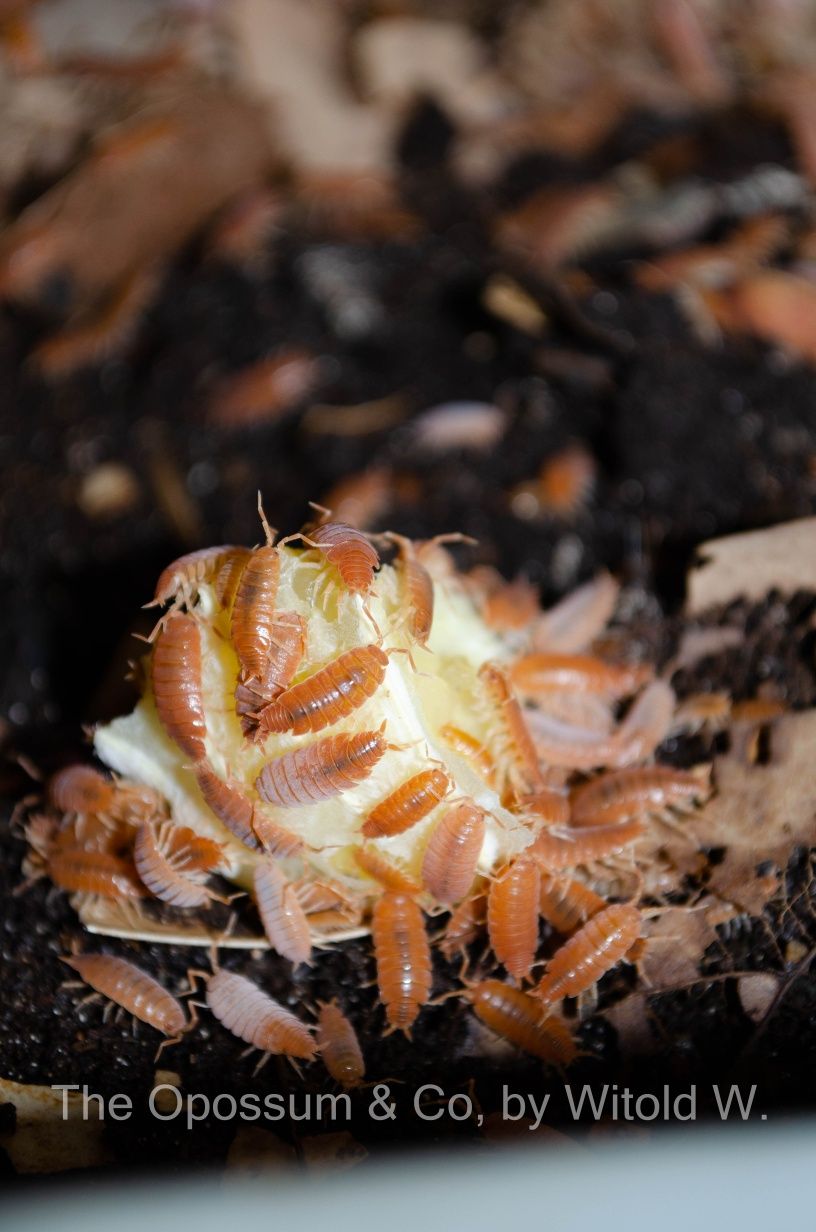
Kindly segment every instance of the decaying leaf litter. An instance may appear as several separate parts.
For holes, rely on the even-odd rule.
[[[588,505],[575,524],[565,531],[562,522],[556,522],[556,530],[548,519],[540,525],[534,517],[531,522],[514,515],[508,519],[504,496],[499,496],[496,487],[496,477],[492,475],[493,465],[486,467],[479,463],[468,462],[464,472],[468,483],[457,483],[455,492],[447,493],[444,502],[438,498],[433,506],[428,506],[430,513],[418,514],[418,505],[423,502],[419,495],[424,484],[428,484],[429,480],[410,472],[415,463],[410,463],[395,490],[399,493],[399,500],[404,501],[403,513],[406,518],[406,529],[426,529],[419,526],[419,521],[433,521],[433,525],[428,525],[428,531],[449,529],[452,525],[477,532],[487,546],[482,551],[488,551],[492,543],[496,543],[496,553],[493,560],[508,574],[513,574],[519,566],[528,565],[531,558],[550,559],[553,568],[547,571],[547,578],[540,578],[540,564],[533,576],[553,591],[566,590],[569,583],[584,572],[592,572],[595,563],[599,561],[619,565],[624,560],[631,571],[633,566],[649,586],[656,578],[666,584],[667,570],[667,561],[678,548],[682,552],[695,545],[711,531],[731,529],[745,520],[772,520],[781,515],[804,514],[810,511],[810,497],[806,473],[799,468],[799,463],[794,464],[793,471],[784,472],[785,459],[800,458],[802,445],[806,446],[805,441],[807,434],[802,435],[801,425],[792,419],[790,424],[775,424],[772,431],[768,431],[768,422],[764,417],[764,407],[758,412],[759,427],[755,419],[752,428],[753,436],[745,439],[750,441],[748,451],[741,447],[738,452],[744,472],[737,466],[737,473],[741,482],[730,487],[727,481],[728,473],[715,499],[706,488],[706,477],[694,473],[696,461],[693,465],[685,454],[682,434],[676,438],[673,462],[660,477],[649,471],[654,458],[648,457],[648,432],[642,432],[642,413],[650,407],[659,407],[650,385],[658,368],[666,358],[666,352],[652,339],[653,351],[650,355],[650,338],[641,334],[639,350],[646,350],[641,367],[629,368],[629,361],[622,360],[614,345],[611,349],[611,363],[609,353],[603,349],[615,340],[603,332],[608,322],[591,302],[587,307],[587,323],[590,327],[588,335],[580,318],[571,317],[571,308],[565,313],[565,304],[556,297],[556,319],[572,323],[567,326],[566,338],[571,341],[576,335],[584,348],[589,335],[593,338],[593,348],[603,339],[605,344],[599,347],[607,367],[601,378],[597,370],[575,362],[571,367],[567,360],[569,398],[559,392],[556,384],[555,389],[546,389],[547,396],[544,400],[544,414],[542,414],[541,398],[536,406],[536,398],[530,399],[532,415],[529,406],[525,413],[529,420],[524,423],[518,423],[519,408],[510,411],[509,420],[517,430],[518,442],[527,440],[530,426],[552,414],[552,403],[555,403],[556,419],[560,419],[563,413],[560,403],[563,397],[563,405],[569,405],[572,416],[580,400],[588,395],[584,393],[574,394],[574,389],[581,391],[582,382],[589,382],[589,387],[593,392],[589,402],[598,397],[598,388],[608,388],[610,370],[617,378],[621,373],[632,372],[630,381],[624,383],[624,398],[616,406],[613,421],[616,434],[624,430],[624,434],[617,438],[626,444],[626,424],[629,423],[632,433],[631,447],[629,452],[624,451],[624,466],[614,471],[605,471],[609,466],[601,452],[599,457],[602,464],[602,482],[595,484],[594,493],[589,495]],[[203,499],[199,496],[191,496],[184,479],[184,471],[181,472],[181,482],[165,484],[166,469],[161,469],[157,462],[152,470],[152,482],[158,483],[157,494],[161,492],[161,506],[163,519],[169,518],[175,533],[191,533],[196,536],[195,521],[190,519],[190,510],[194,509],[199,523],[204,516],[208,523],[212,519],[223,519],[222,508],[223,497],[216,499]],[[745,363],[741,349],[745,344],[738,342],[736,351],[732,351],[731,343],[725,340],[721,350],[701,351],[693,330],[689,336],[688,349],[682,357],[682,361],[669,376],[674,379],[683,368],[694,364],[698,355],[705,355],[705,360],[700,360],[700,371],[714,369],[716,374],[712,383],[712,392],[716,389],[718,398],[723,384],[731,389],[733,383],[740,384]],[[757,177],[752,182],[753,188],[748,187],[749,175],[745,187],[741,187],[737,176],[730,190],[726,191],[719,187],[709,198],[708,206],[700,197],[698,205],[703,210],[715,211],[707,217],[712,218],[718,209],[722,210],[726,200],[725,217],[731,208],[737,208],[736,202],[749,200],[757,185],[772,183],[770,203],[781,201],[784,209],[797,208],[802,199],[800,187],[796,187],[793,179],[787,181],[783,175],[773,179]],[[326,289],[334,286],[348,285],[349,275],[354,273],[355,262],[344,261],[343,254],[339,254],[334,266],[320,271],[320,276],[314,281],[313,262],[303,261],[298,270],[297,282],[303,281],[323,298],[325,313],[333,313],[332,303],[338,304],[337,291],[333,297]],[[791,759],[790,764],[796,764],[799,737],[796,731],[795,715],[790,721],[786,718],[773,726],[768,735],[762,734],[763,749],[768,743],[772,752],[768,765],[759,764],[753,768],[757,772],[772,769],[774,743],[778,736],[787,740],[785,746],[790,751],[784,755]],[[764,382],[768,392],[765,397],[778,395],[781,387],[785,387],[793,398],[794,393],[798,398],[800,389],[804,389],[810,378],[804,369],[795,367],[787,376],[771,369],[766,376],[759,377],[759,382]],[[275,519],[285,522],[285,515],[291,517],[291,509],[303,496],[303,484],[306,477],[297,477],[297,482],[288,476],[280,486],[281,515]],[[341,458],[336,476],[324,476],[332,481],[348,469],[360,468],[360,457],[370,458],[371,437],[364,437],[364,441],[355,443],[348,454]],[[530,319],[541,320],[528,310],[524,313],[525,303],[523,296],[517,290],[512,293],[512,306],[509,310],[513,333],[510,339],[514,348],[522,341],[516,331],[519,320],[524,319],[529,329]],[[509,473],[514,468],[508,468],[508,473],[499,478],[499,488],[510,494],[521,484],[530,483],[532,470],[529,466],[529,457],[525,457],[526,471],[521,471],[520,462],[516,462],[516,473]],[[568,437],[573,435],[572,431],[566,436],[561,435],[562,429],[553,436],[550,431],[544,431],[539,438],[544,456],[557,456],[569,443]],[[676,834],[667,834],[667,850],[690,877],[701,870],[694,868],[692,859],[675,845]],[[485,487],[492,495],[492,505],[486,506],[492,510],[491,525],[487,526],[487,520],[480,516],[473,525],[473,505],[479,505],[479,495]],[[461,376],[456,372],[456,382],[451,379],[449,388],[434,397],[431,393],[425,394],[425,407],[448,398],[461,397]],[[736,880],[738,866],[732,867],[726,853],[726,860],[714,869],[717,885],[732,885]],[[117,538],[121,535],[116,526],[109,525],[100,530],[101,542],[107,541],[106,552],[115,554],[117,550]],[[238,468],[234,481],[241,490],[254,484],[254,473],[246,466],[244,457],[244,466]],[[85,395],[85,387],[70,395],[70,386],[59,394],[59,400],[65,405],[77,404],[79,395]],[[402,387],[414,379],[409,363],[405,362],[403,370],[407,375],[394,384],[398,398],[403,398]],[[639,509],[644,509],[648,512],[642,524],[646,527],[646,537],[631,531],[632,519],[640,516]],[[148,544],[148,552],[152,552],[156,534],[161,532],[161,518],[158,525],[150,529],[148,520],[148,530],[143,542]],[[309,453],[307,436],[306,463],[304,470],[310,474],[316,463],[319,450]],[[616,286],[614,291],[620,291],[620,302],[626,304],[626,315],[635,315],[636,298],[632,297],[630,305],[626,303],[626,295]],[[239,368],[255,360],[257,355],[234,356],[231,366]],[[640,496],[632,486],[626,489],[625,499],[621,499],[620,485],[626,483],[632,478],[640,486]],[[695,921],[696,938],[695,949],[712,935],[701,930]],[[589,431],[589,444],[597,447],[600,439],[597,419],[594,428]],[[181,380],[181,372],[176,378],[179,383],[176,387],[195,388],[195,381],[191,386],[189,378],[191,367]],[[722,739],[720,735],[703,732],[691,737],[694,741]],[[378,516],[382,526],[393,520],[393,512],[381,507],[382,511]],[[670,931],[667,917],[657,917],[654,926],[665,931]],[[672,312],[660,321],[665,322],[672,331],[679,329]],[[172,428],[174,447],[180,448],[182,456],[186,457],[187,446],[179,444],[179,436]],[[415,397],[408,402],[408,416],[415,410],[423,408],[423,402],[418,403]],[[338,337],[343,335],[342,317],[334,320],[333,328]],[[542,355],[542,371],[553,370],[553,356],[548,355],[545,363]],[[724,755],[724,765],[720,766],[722,774],[728,776],[728,759],[733,760],[733,753]],[[95,379],[90,384],[91,405],[99,395]],[[504,445],[509,447],[508,454],[512,457],[514,435],[504,436]],[[720,689],[731,691],[732,680],[715,680]],[[338,394],[330,394],[327,401],[330,406],[335,398],[342,405],[349,396],[344,390],[345,396],[338,399]],[[131,619],[131,611],[121,612],[122,627],[126,627]],[[752,696],[756,690],[757,681],[751,681],[743,696]],[[364,400],[368,391],[375,395],[382,393],[391,394],[391,389],[384,391],[369,387],[360,400]],[[754,888],[752,906],[756,909],[759,905],[758,899],[765,890],[759,891]],[[649,412],[654,415],[653,423],[662,423],[663,409]],[[357,295],[362,309],[366,306],[365,286]],[[242,535],[230,534],[239,541],[250,541],[251,535],[246,530]],[[393,466],[390,448],[386,444],[385,459],[387,466]],[[190,317],[181,333],[190,336],[192,323]],[[533,507],[529,501],[525,504],[516,504],[514,508],[529,511]],[[677,567],[674,567],[674,581],[668,589],[677,591]],[[807,953],[803,957],[795,947],[790,952],[801,963]],[[57,532],[57,554],[63,551],[59,547],[59,537],[66,532],[61,527]],[[494,396],[494,389],[486,389],[487,403],[491,403]],[[456,330],[454,337],[460,346],[464,330]],[[245,450],[237,447],[233,456],[240,461]],[[722,313],[725,309],[719,304],[709,304],[712,314],[716,318],[715,308],[719,307]],[[164,564],[171,554],[164,551],[157,563]],[[614,524],[610,531],[608,512],[611,507],[615,512],[612,520]],[[478,354],[480,342],[468,345],[474,354]],[[655,963],[659,966],[659,950],[657,946],[653,952]],[[699,392],[693,380],[689,382],[689,392]],[[376,425],[378,412],[375,407],[370,423]],[[768,450],[775,459],[771,467],[767,465]],[[731,399],[730,406],[740,409],[739,399]],[[768,893],[772,889],[772,873],[768,872]],[[592,333],[595,319],[600,326],[600,333]],[[466,359],[465,372],[469,367],[473,376],[472,360]],[[410,435],[401,437],[405,447],[410,444]],[[683,237],[676,232],[668,238],[677,241]],[[763,794],[763,789],[756,780],[757,796]],[[662,213],[665,218],[664,209],[652,213],[652,220]],[[508,312],[507,299],[502,303],[499,298],[504,313]],[[680,327],[680,337],[689,326],[684,322]],[[487,296],[487,303],[496,303],[496,296]],[[552,313],[552,301],[547,301],[544,307]],[[784,482],[789,473],[795,478],[793,483]],[[732,779],[737,779],[739,772],[732,766]],[[74,378],[70,379],[85,384],[87,377]],[[523,346],[520,357],[524,354],[525,365],[529,359],[530,351],[525,356]],[[800,706],[807,702],[800,696],[795,700]],[[700,318],[692,318],[692,325],[699,325]],[[556,345],[556,360],[563,347]],[[563,328],[562,324],[556,324],[556,335]],[[779,1014],[784,1013],[784,999],[779,1008]],[[613,331],[621,328],[620,324],[613,322]],[[751,493],[751,485],[758,482],[758,488]],[[207,445],[206,432],[202,437],[202,445]],[[702,760],[697,756],[690,756],[689,761]],[[518,278],[512,277],[516,287],[520,286]],[[749,476],[748,489],[745,488],[745,476]],[[590,414],[587,423],[592,423],[594,415]],[[530,335],[535,339],[530,345],[538,347],[534,335]],[[593,356],[591,346],[586,360]],[[755,414],[753,410],[747,416],[748,421]],[[518,275],[519,270],[513,267],[512,274]],[[137,462],[137,474],[141,474],[141,467]],[[700,912],[700,920],[705,918],[706,912]],[[402,466],[403,450],[398,455]],[[761,199],[766,206],[769,201],[766,197]],[[728,816],[720,820],[728,825]],[[353,378],[360,382],[360,372]],[[694,431],[694,425],[689,423],[689,431]],[[767,755],[767,748],[762,754],[762,761]],[[142,401],[137,394],[135,405]],[[669,549],[663,546],[668,537]],[[490,382],[479,382],[483,388]],[[700,401],[705,403],[705,390]],[[757,492],[762,494],[757,505]],[[455,287],[456,294],[461,294],[459,287]],[[333,224],[322,222],[324,228]],[[799,939],[794,939],[800,945],[805,943]],[[143,599],[143,591],[138,596],[138,600]],[[709,807],[715,807],[716,797]],[[494,333],[493,325],[487,334]],[[785,605],[780,603],[779,610],[783,610]],[[806,826],[806,821],[802,817],[801,824]],[[787,960],[783,953],[783,966]],[[785,153],[783,163],[789,158]],[[727,921],[720,928],[727,928]],[[313,492],[310,484],[307,492]],[[685,224],[680,211],[680,220]],[[410,360],[410,351],[405,359]],[[276,432],[280,429],[264,430]],[[216,538],[227,538],[225,534]],[[54,545],[47,550],[53,552]],[[131,610],[136,606],[135,598]],[[666,482],[667,475],[669,479],[668,488]],[[320,338],[320,346],[325,343]],[[800,824],[797,820],[794,829]],[[613,222],[615,216],[609,216]],[[678,525],[684,528],[678,531]],[[85,717],[91,717],[87,711]],[[782,195],[774,197],[774,193]],[[708,680],[704,686],[708,688]],[[749,860],[748,852],[745,860]],[[733,468],[728,468],[729,474]],[[297,510],[300,514],[300,505]]]

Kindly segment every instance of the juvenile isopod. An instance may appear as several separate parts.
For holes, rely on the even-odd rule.
[[[207,874],[218,866],[223,854],[220,844],[202,838],[188,828],[164,821],[158,828],[150,823],[144,823],[138,830],[134,847],[134,861],[139,877],[150,892],[163,901],[178,908],[204,907],[214,896],[203,883]]]
[[[365,1063],[354,1027],[340,1008],[336,1000],[326,1003],[320,1003],[316,1036],[317,1046],[323,1061],[331,1077],[346,1089],[352,1089],[360,1085],[365,1074]]]
[[[571,934],[607,906],[606,900],[582,882],[566,877],[555,877],[547,875],[542,877],[539,904],[540,915],[558,932],[565,935]]]
[[[372,931],[380,995],[385,1007],[387,1020],[391,1028],[403,1030],[407,1034],[430,995],[432,979],[431,955],[422,912],[410,895],[387,891],[375,904],[372,916]]]
[[[642,820],[636,817],[618,823],[580,828],[570,828],[564,827],[557,831],[543,831],[526,850],[527,854],[538,863],[543,871],[553,873],[606,859],[623,851],[643,835],[644,827]]]
[[[574,653],[582,651],[602,632],[614,613],[619,593],[619,585],[611,575],[604,572],[574,590],[558,603],[536,619],[531,638],[533,650],[549,653]]]
[[[103,814],[113,805],[116,794],[116,784],[92,767],[84,765],[70,765],[59,771],[49,780],[48,795],[50,803],[57,809],[64,813],[87,814]]]
[[[634,692],[652,678],[651,669],[638,665],[612,664],[590,655],[573,655],[532,653],[521,657],[514,662],[510,670],[510,677],[513,684],[522,694],[533,697],[545,697],[548,692],[576,692],[593,694],[611,698],[620,698]]]
[[[254,887],[255,899],[265,932],[273,948],[296,965],[309,961],[311,954],[311,944],[309,924],[294,887],[288,883],[278,868],[270,859],[256,866],[254,877]]]
[[[181,1003],[150,975],[123,958],[101,954],[90,954],[63,958],[64,962],[78,973],[81,979],[96,991],[140,1020],[169,1037],[168,1043],[178,1042],[188,1025]]]
[[[315,733],[350,715],[375,693],[384,679],[389,658],[379,646],[372,644],[347,650],[324,667],[283,692],[257,714],[261,732],[279,732],[290,731],[297,735],[309,732]]]
[[[280,573],[280,558],[278,549],[269,541],[265,546],[255,550],[246,562],[237,584],[231,619],[230,634],[245,680],[263,680],[267,663],[273,648],[276,611],[275,607]]]
[[[447,924],[444,935],[439,942],[439,947],[444,956],[450,961],[456,954],[461,953],[482,933],[486,922],[487,901],[484,893],[478,892],[462,900],[452,912]]]
[[[152,602],[149,606],[160,605],[181,598],[189,602],[193,597],[199,586],[216,579],[226,564],[241,559],[241,554],[247,550],[231,545],[223,545],[215,547],[200,549],[180,557],[165,568],[159,576]]]
[[[626,769],[603,774],[573,790],[571,801],[572,820],[575,826],[607,824],[663,811],[674,806],[699,799],[705,794],[706,788],[695,775],[666,766],[656,766]]]
[[[194,616],[176,612],[169,617],[159,634],[154,647],[151,666],[154,697],[159,718],[166,732],[186,756],[194,762],[202,761],[206,754],[206,722],[203,699],[201,646],[199,628]]]
[[[229,428],[278,419],[293,409],[312,389],[319,375],[320,363],[314,356],[299,348],[290,348],[270,357],[266,357],[226,377],[213,394],[208,411],[211,422]]]
[[[642,919],[640,911],[632,904],[613,904],[596,914],[558,950],[549,961],[545,974],[533,990],[533,995],[548,1005],[568,996],[576,997],[589,989],[608,971],[624,958],[640,936]]]
[[[531,816],[543,822],[548,827],[567,825],[570,818],[570,800],[568,795],[554,788],[543,787],[534,793],[518,797],[514,804],[514,810],[524,816]]]
[[[355,861],[362,871],[375,880],[385,889],[412,896],[420,893],[421,886],[409,876],[399,864],[385,856],[372,844],[354,848],[353,853]]]
[[[270,1054],[279,1054],[311,1061],[315,1055],[315,1045],[308,1028],[289,1011],[280,1005],[244,976],[222,968],[209,978],[207,986],[207,1004],[214,1015],[225,1028],[251,1046]]]
[[[416,547],[411,540],[404,536],[389,532],[387,537],[398,549],[402,576],[403,594],[408,631],[411,638],[421,646],[426,646],[432,628],[434,609],[434,587],[432,578],[418,558]]]
[[[48,874],[53,882],[62,889],[72,892],[96,895],[113,898],[136,898],[145,897],[145,890],[138,880],[131,862],[108,851],[67,848],[53,851],[47,862]]]
[[[439,735],[451,749],[469,763],[485,781],[490,786],[494,785],[496,777],[496,766],[491,754],[484,744],[475,737],[452,724],[445,724],[440,728]]]
[[[540,872],[536,863],[524,857],[514,859],[505,872],[495,878],[491,884],[488,896],[488,931],[493,952],[511,976],[520,981],[528,976],[534,960],[538,942]]]
[[[266,763],[255,782],[256,789],[264,800],[279,807],[293,808],[331,798],[355,786],[370,774],[388,748],[382,726],[378,731],[364,731],[356,733],[342,733],[326,737],[312,744],[294,749]]]
[[[518,700],[514,696],[505,672],[495,664],[487,662],[479,670],[479,678],[485,688],[489,700],[496,712],[501,730],[500,738],[508,765],[507,776],[509,785],[514,794],[529,794],[544,786],[537,750]]]
[[[200,762],[195,769],[196,779],[202,796],[206,804],[228,830],[249,848],[256,849],[260,846],[254,830],[255,805],[233,780],[223,781],[207,762]]]
[[[450,790],[451,782],[447,774],[439,768],[418,772],[399,786],[369,812],[361,828],[362,834],[368,838],[388,837],[402,833],[430,814]]]
[[[463,802],[448,809],[435,825],[425,850],[422,866],[422,879],[426,888],[438,902],[451,906],[466,896],[473,883],[485,835],[485,815],[482,809],[471,803]]]
[[[566,1067],[576,1058],[577,1051],[572,1035],[564,1022],[555,1016],[543,1017],[540,1002],[527,993],[495,979],[488,979],[471,987],[466,995],[477,1016],[488,1028],[520,1049],[552,1065]]]
[[[326,522],[309,532],[304,541],[322,551],[328,563],[336,568],[345,586],[353,593],[367,593],[373,584],[374,572],[379,565],[379,555],[365,535],[347,524],[340,522]]]

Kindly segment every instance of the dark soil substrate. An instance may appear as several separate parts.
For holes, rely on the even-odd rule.
[[[414,536],[461,529],[481,541],[471,558],[530,574],[547,601],[606,564],[628,582],[627,611],[655,658],[665,662],[676,641],[685,567],[702,538],[813,513],[812,454],[816,454],[816,376],[802,364],[785,363],[756,342],[728,340],[713,351],[702,346],[670,299],[634,290],[625,252],[592,263],[603,294],[573,305],[537,287],[555,322],[547,343],[603,362],[590,381],[581,367],[558,381],[535,376],[535,342],[480,309],[480,289],[502,262],[487,240],[485,213],[544,184],[589,179],[665,137],[666,125],[644,116],[627,123],[589,167],[534,157],[511,169],[492,201],[470,199],[448,176],[445,163],[446,125],[430,106],[418,111],[403,142],[405,194],[429,223],[429,233],[413,244],[331,244],[350,284],[374,301],[376,323],[363,335],[348,336],[304,274],[309,261],[326,259],[325,237],[288,236],[277,243],[272,273],[260,280],[199,262],[193,250],[172,270],[129,358],[48,388],[27,372],[22,360],[45,323],[13,312],[0,319],[0,453],[5,483],[0,518],[0,631],[5,657],[1,704],[11,723],[0,785],[10,801],[31,788],[14,757],[22,751],[47,772],[82,753],[81,724],[117,714],[132,704],[132,690],[121,683],[140,609],[167,560],[200,544],[257,541],[256,492],[260,487],[271,523],[293,530],[334,481],[377,460],[416,477],[418,496],[388,514],[388,524]],[[78,1009],[58,958],[81,932],[65,898],[42,882],[17,897],[22,843],[3,827],[0,869],[4,915],[0,972],[0,1054],[4,1076],[26,1082],[85,1081],[98,1092],[144,1094],[153,1084],[155,1033],[103,1021],[98,1005]],[[807,970],[800,970],[758,1043],[727,979],[654,1000],[657,1054],[622,1063],[611,1027],[598,1015],[580,1029],[587,1053],[569,1077],[645,1089],[746,1079],[759,1084],[757,1103],[770,1112],[816,1105],[816,990]],[[201,409],[217,378],[283,343],[306,346],[329,359],[315,400],[349,405],[403,391],[413,412],[447,400],[505,398],[513,408],[513,425],[499,450],[419,461],[404,430],[364,437],[312,438],[300,431],[301,415],[232,433],[205,425]],[[485,1114],[497,1108],[502,1083],[533,1094],[559,1086],[558,1077],[517,1053],[500,1064],[467,1056],[469,1010],[456,1000],[424,1012],[409,1043],[400,1036],[383,1037],[368,944],[341,945],[292,981],[288,965],[272,956],[222,955],[284,1000],[309,1005],[338,993],[360,1031],[371,1078],[404,1078],[393,1097],[410,1102],[417,1084],[438,1081],[449,1094],[473,1081]],[[796,708],[816,703],[810,595],[794,598],[780,623],[780,600],[717,614],[716,620],[745,627],[745,645],[683,673],[675,682],[682,694],[718,687],[747,698],[770,679]],[[326,1090],[321,1066],[305,1067],[303,1083],[285,1062],[270,1061],[256,1078],[235,1041],[206,1015],[198,1029],[162,1059],[190,1091]],[[798,907],[727,927],[708,969],[781,968],[780,950],[790,936],[810,950],[815,939],[810,858],[798,852],[790,863],[788,892]],[[521,522],[510,513],[506,492],[572,439],[582,441],[597,458],[600,477],[595,497],[574,522]],[[734,116],[687,124],[703,173],[735,181],[760,163],[792,164],[785,138],[754,117]],[[145,1118],[109,1128],[123,1165],[168,1168],[222,1158],[235,1127],[211,1120],[192,1133]],[[78,511],[74,496],[78,475],[106,459],[127,464],[142,481],[142,501],[128,516],[92,523]],[[453,1135],[478,1138],[474,1126],[419,1125],[410,1115],[377,1125],[366,1116],[370,1092],[354,1096],[353,1134],[371,1149]],[[157,501],[150,460],[158,452],[171,461],[193,504],[196,523],[184,533]],[[170,987],[182,988],[188,965],[207,965],[205,952],[140,946],[137,960]],[[667,746],[664,757],[685,765],[712,750],[700,738]],[[601,988],[601,1009],[634,974],[625,967]],[[454,975],[437,957],[436,990],[445,991]],[[84,945],[127,954],[128,945],[84,938]],[[556,1095],[551,1125],[567,1121],[562,1097]],[[296,1140],[302,1128],[290,1123],[273,1127]]]

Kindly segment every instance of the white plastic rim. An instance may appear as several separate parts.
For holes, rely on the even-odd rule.
[[[21,1197],[4,1204],[4,1232],[124,1232],[140,1232],[159,1221],[164,1228],[193,1228],[198,1232],[220,1232],[237,1226],[267,1231],[299,1228],[307,1232],[415,1232],[418,1228],[460,1232],[505,1232],[508,1227],[540,1232],[688,1232],[693,1229],[763,1232],[785,1224],[806,1230],[814,1227],[812,1170],[816,1143],[816,1121],[805,1120],[778,1127],[694,1128],[643,1142],[631,1139],[577,1146],[475,1147],[471,1153],[443,1151],[410,1155],[384,1163],[369,1163],[339,1175],[297,1175],[242,1182],[221,1174],[211,1180],[199,1173],[185,1182],[150,1180],[102,1182],[95,1176],[92,1189],[79,1183],[50,1190],[47,1197]]]

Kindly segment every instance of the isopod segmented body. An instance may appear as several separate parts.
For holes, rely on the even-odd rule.
[[[231,619],[230,634],[245,680],[263,680],[274,642],[275,608],[280,572],[280,558],[278,550],[272,543],[253,551],[246,563],[237,584]]]
[[[488,979],[471,987],[467,995],[477,1017],[494,1032],[520,1049],[552,1065],[567,1066],[574,1060],[577,1050],[572,1036],[564,1021],[555,1017],[542,1017],[541,1003],[529,994],[495,979]]]
[[[504,748],[504,755],[507,765],[506,775],[509,788],[513,794],[528,794],[539,790],[544,784],[537,751],[520,705],[512,692],[505,672],[495,664],[489,662],[482,665],[478,674],[489,699],[497,714],[500,726],[500,740]]]
[[[47,861],[48,873],[52,881],[61,888],[71,892],[97,895],[114,898],[140,898],[146,896],[145,888],[139,883],[132,862],[106,851],[71,848],[53,851]]]
[[[283,610],[275,613],[271,625],[271,644],[266,661],[264,676],[261,682],[261,691],[265,698],[275,698],[287,688],[292,681],[305,652],[307,639],[307,627],[305,619],[295,611]]]
[[[619,823],[586,827],[580,829],[564,827],[557,831],[543,831],[526,850],[527,854],[539,864],[543,871],[553,873],[602,860],[623,851],[642,836],[644,829],[643,823],[638,817]]]
[[[440,728],[439,735],[451,749],[470,764],[489,786],[493,786],[496,778],[496,765],[490,753],[483,743],[470,734],[453,725],[447,724]]]
[[[576,826],[613,823],[633,817],[662,811],[675,805],[699,799],[705,794],[706,788],[695,775],[666,766],[652,766],[640,768],[631,768],[603,774],[575,789],[572,794],[572,819]]]
[[[604,974],[621,961],[640,937],[642,920],[640,911],[632,904],[612,904],[595,915],[557,951],[548,964],[545,974],[533,990],[533,996],[549,1005],[566,996],[575,997],[591,988]]]
[[[539,903],[540,914],[556,931],[565,935],[569,935],[606,907],[607,901],[583,882],[567,877],[557,877],[542,875]]]
[[[326,1004],[321,1003],[319,1009],[316,1041],[322,1059],[331,1077],[346,1089],[352,1089],[359,1086],[365,1074],[365,1063],[356,1033],[351,1023],[339,1007],[338,1002],[334,1000]]]
[[[188,1024],[181,1003],[147,973],[121,957],[99,954],[90,954],[61,959],[76,971],[84,982],[141,1021],[153,1027],[167,1036],[177,1038],[181,1036]]]
[[[421,888],[399,865],[382,854],[375,846],[368,846],[355,847],[353,854],[355,861],[363,872],[374,879],[385,889],[409,895],[419,894]]]
[[[358,530],[342,522],[326,522],[309,532],[307,543],[316,547],[324,554],[327,561],[336,568],[346,587],[354,593],[368,593],[373,583],[374,571],[379,565],[379,556],[369,540]]]
[[[370,811],[361,828],[363,835],[368,838],[387,837],[402,833],[427,816],[440,802],[450,790],[451,782],[446,773],[438,768],[417,773],[403,783]]]
[[[619,698],[634,692],[652,678],[652,670],[639,665],[621,665],[608,663],[594,656],[532,653],[517,659],[509,670],[512,683],[521,693],[536,697],[546,696],[549,692],[589,693],[610,698]]]
[[[436,824],[426,847],[422,865],[422,879],[426,888],[440,903],[451,905],[464,898],[473,884],[486,830],[484,810],[471,803],[463,802],[448,809]]]
[[[570,800],[566,794],[553,788],[543,787],[534,793],[519,797],[514,803],[514,811],[518,812],[523,815],[529,815],[542,822],[547,826],[562,826],[568,824],[570,817]]]
[[[50,803],[57,809],[64,813],[89,814],[100,814],[106,812],[114,802],[116,791],[116,784],[91,766],[83,765],[70,765],[53,775],[48,784],[48,795]]]
[[[455,954],[463,952],[482,932],[486,922],[487,899],[485,895],[479,892],[463,899],[453,911],[448,921],[444,935],[439,943],[440,950],[447,959],[451,960]]]
[[[194,617],[177,612],[171,615],[159,633],[152,655],[152,680],[154,697],[159,718],[167,733],[185,755],[197,763],[205,758],[206,721],[203,698],[201,645],[199,627]]]
[[[279,807],[291,808],[323,801],[352,788],[367,777],[384,754],[388,746],[383,733],[384,723],[380,730],[337,734],[290,751],[266,763],[255,782],[256,789],[264,800]]]
[[[260,846],[253,827],[255,806],[235,782],[222,780],[207,762],[201,762],[196,768],[195,773],[199,789],[207,805],[229,831],[249,848],[256,849]]]
[[[507,870],[492,882],[488,895],[488,931],[493,952],[511,976],[520,981],[528,976],[534,960],[538,942],[540,871],[535,862],[520,856],[508,866]]]
[[[210,978],[207,985],[207,1004],[214,1015],[225,1028],[248,1044],[266,1053],[279,1054],[312,1061],[316,1051],[314,1042],[308,1028],[294,1015],[267,995],[246,977],[222,968]]]
[[[175,907],[188,908],[205,906],[213,896],[204,883],[207,874],[216,868],[222,857],[222,850],[219,844],[203,838],[188,828],[165,822],[158,827],[146,822],[138,830],[134,847],[134,861],[139,877],[150,892],[163,901]]]
[[[376,692],[384,678],[388,662],[387,654],[375,643],[346,651],[326,666],[283,692],[258,713],[259,728],[266,733],[290,731],[297,735],[309,732],[315,733],[351,714]]]
[[[375,904],[372,915],[372,932],[377,968],[378,985],[389,1025],[407,1032],[430,996],[432,977],[430,948],[421,909],[410,896],[394,892],[386,892]]]
[[[412,639],[419,645],[424,647],[427,643],[432,628],[434,611],[434,587],[432,578],[417,556],[416,548],[410,539],[392,532],[387,536],[398,548],[401,570],[408,631]]]
[[[311,955],[311,943],[309,925],[304,910],[299,901],[294,887],[288,883],[278,868],[270,859],[255,867],[254,884],[255,899],[265,932],[273,948],[296,965],[308,961]]]
[[[239,559],[248,550],[232,545],[222,545],[197,550],[180,557],[165,568],[159,576],[151,606],[164,604],[172,600],[182,599],[189,601],[201,584],[215,580],[229,561]]]

